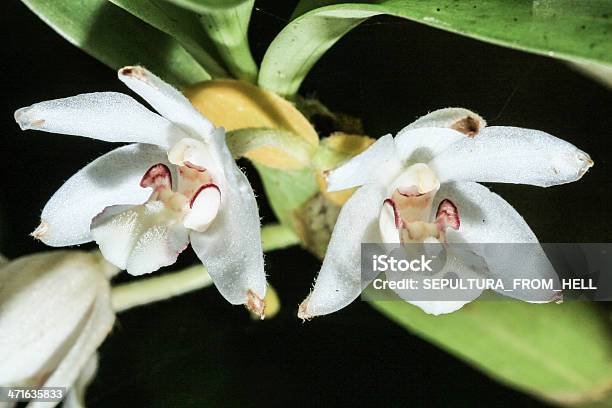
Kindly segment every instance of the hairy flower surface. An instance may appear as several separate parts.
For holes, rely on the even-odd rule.
[[[483,119],[466,109],[450,108],[430,113],[400,131],[394,139],[391,135],[383,136],[367,150],[327,174],[328,191],[336,191],[361,186],[344,205],[335,226],[327,252],[313,290],[299,308],[299,316],[304,319],[337,311],[355,300],[368,283],[361,278],[360,252],[362,243],[538,243],[537,238],[523,219],[510,204],[478,182],[494,182],[524,184],[546,187],[578,180],[594,164],[588,155],[571,144],[540,131],[513,127],[487,127]],[[472,251],[484,259],[487,274],[507,278],[548,278],[556,275],[543,251],[533,254],[529,262],[518,264],[507,256],[491,256],[483,251],[482,246],[475,245]],[[470,301],[411,301],[403,291],[397,291],[399,296],[432,314],[451,313]],[[464,277],[476,274],[475,266],[456,261],[452,268]],[[510,296],[529,301],[529,296],[523,291],[516,291]],[[471,291],[471,299],[478,297],[482,291]],[[552,291],[546,299],[555,301],[556,297]]]
[[[55,251],[22,257],[0,268],[0,362],[0,385],[10,387],[67,387],[70,391],[64,406],[77,407],[81,405],[84,388],[94,375],[97,361],[96,351],[111,330],[115,319],[110,300],[109,276],[112,272],[100,257],[82,252]],[[34,402],[29,406],[53,406],[57,404]]]
[[[111,142],[131,142],[98,158],[74,175],[56,192],[43,209],[40,225],[32,235],[50,246],[76,245],[95,240],[106,259],[133,275],[142,275],[174,263],[179,255],[190,243],[223,296],[232,304],[245,304],[258,315],[263,315],[266,284],[257,204],[251,186],[232,158],[225,141],[225,132],[202,116],[181,93],[141,67],[124,67],[118,74],[120,80],[149,103],[159,114],[152,112],[128,95],[112,92],[83,94],[68,98],[41,102],[17,111],[14,116],[21,128],[88,137]]]

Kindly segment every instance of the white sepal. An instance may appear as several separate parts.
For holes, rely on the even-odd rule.
[[[467,138],[464,134],[451,129],[439,128],[421,128],[415,129],[408,127],[401,130],[395,138],[395,144],[397,148],[398,157],[404,162],[408,161],[412,163],[419,162],[427,162],[450,146],[454,143]]]
[[[167,163],[166,153],[157,146],[134,144],[118,148],[98,158],[83,168],[62,185],[45,205],[41,217],[41,224],[32,235],[49,246],[66,246],[80,244],[91,241],[90,225],[93,218],[110,205],[135,205],[144,203],[151,194],[151,188],[141,188],[140,183],[143,176],[151,166],[157,163]]]
[[[198,137],[208,141],[214,130],[213,124],[201,115],[184,95],[170,85],[166,83],[149,71],[142,67],[138,66],[129,66],[119,70],[118,75],[119,79],[148,102],[153,108],[163,116],[179,126],[191,137]]]
[[[185,136],[181,129],[165,118],[153,113],[131,97],[122,93],[110,92],[96,92],[60,99],[45,101],[15,111],[15,119],[20,126],[22,130],[31,129],[54,133],[81,136],[111,142],[132,142],[153,144],[167,148],[173,140],[177,140]]]
[[[456,243],[469,247],[471,251],[483,258],[488,268],[489,277],[503,280],[505,288],[512,289],[514,279],[552,279],[558,289],[558,277],[540,245],[535,235],[523,218],[509,203],[486,187],[472,182],[444,184],[436,197],[440,200],[448,198],[456,204],[461,217],[461,224],[458,230],[447,230],[447,239],[450,244]],[[556,296],[552,290],[512,290],[500,294],[527,301],[553,301]]]
[[[593,164],[589,155],[569,143],[541,131],[511,127],[487,127],[474,139],[466,138],[452,145],[433,159],[429,164],[436,172],[441,182],[460,181],[496,182],[534,185],[544,187],[572,182],[580,179]]]
[[[245,304],[253,309],[258,315],[263,315],[263,301],[266,291],[266,282],[261,242],[260,223],[257,204],[253,191],[246,177],[237,166],[224,141],[224,129],[216,129],[213,135],[214,154],[222,164],[222,177],[215,179],[221,192],[221,206],[215,218],[205,232],[192,231],[190,235],[192,247],[206,268],[215,285],[223,296],[232,304]]]
[[[375,182],[384,183],[394,178],[400,172],[401,164],[396,154],[394,141],[392,135],[385,135],[379,139],[367,149],[340,166],[327,174],[327,191],[332,192],[360,186],[366,184]]]
[[[312,291],[299,307],[298,316],[303,319],[307,319],[317,316],[332,313],[346,306],[357,298],[367,283],[363,280],[360,272],[361,248],[362,243],[380,243],[379,216],[386,192],[384,186],[377,184],[368,184],[356,191],[343,206],[336,223],[327,251],[326,255]]]

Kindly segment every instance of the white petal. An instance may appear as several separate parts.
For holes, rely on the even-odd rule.
[[[63,246],[80,244],[91,241],[90,225],[93,218],[109,206],[119,204],[133,205],[145,203],[151,193],[151,189],[139,187],[142,177],[151,166],[158,163],[169,165],[165,152],[156,146],[133,144],[116,149],[98,158],[70,178],[51,198],[46,204],[41,216],[41,225],[32,235],[51,246]]]
[[[199,232],[205,231],[213,221],[218,214],[221,202],[221,196],[219,188],[213,184],[208,184],[203,186],[197,191],[192,199],[191,205],[191,209],[182,222],[184,226]]]
[[[353,194],[343,206],[336,223],[323,263],[312,292],[300,306],[298,316],[305,319],[334,312],[346,306],[357,298],[368,282],[362,282],[361,269],[361,243],[375,243],[380,242],[378,219],[385,196],[385,187],[377,184],[370,184],[362,187]]]
[[[74,384],[82,370],[88,363],[110,331],[114,323],[115,316],[111,306],[110,297],[110,287],[106,281],[106,288],[100,291],[92,308],[89,318],[82,329],[80,334],[62,361],[43,385],[45,387],[68,387]],[[31,404],[31,408],[46,407],[48,403],[42,402],[35,402]]]
[[[484,258],[492,278],[503,279],[505,289],[513,289],[513,279],[551,279],[557,283],[558,277],[538,242],[537,238],[525,221],[511,205],[498,195],[478,183],[464,182],[443,185],[436,197],[440,200],[449,198],[457,207],[461,225],[458,230],[447,230],[447,238],[450,243],[466,243],[465,247]],[[550,290],[538,291],[514,290],[510,292],[500,292],[504,295],[524,300],[535,301],[553,300],[556,294]]]
[[[460,309],[465,305],[476,299],[481,293],[479,290],[478,293],[473,299],[464,301],[408,301],[406,302],[418,307],[426,313],[436,316],[444,314],[452,313]]]
[[[391,135],[385,135],[379,139],[366,150],[330,172],[327,176],[327,191],[332,192],[355,187],[369,183],[376,182],[385,183],[396,176],[400,170],[401,164],[397,157],[395,150],[395,145]]]
[[[467,136],[474,137],[486,126],[485,120],[477,114],[469,110],[462,108],[444,108],[432,112],[416,120],[405,129],[428,128],[434,127],[441,128],[450,128],[459,131]]]
[[[0,386],[19,385],[39,386],[44,377],[55,369],[88,320],[101,287],[108,286],[104,273],[98,266],[98,259],[92,255],[81,252],[54,251],[23,257],[11,262],[0,270],[0,352]]]
[[[114,206],[108,208],[93,220],[91,230],[92,236],[98,244],[102,253],[107,260],[119,267],[126,270],[132,275],[140,275],[153,272],[164,266],[173,264],[181,252],[188,246],[189,240],[188,232],[180,222],[180,215],[166,208],[162,201],[152,201],[140,206]]]
[[[192,137],[200,137],[207,141],[214,129],[213,124],[198,112],[184,95],[170,85],[166,83],[143,67],[135,66],[121,68],[118,73],[119,79],[148,102],[154,109],[166,118],[178,125]]]
[[[85,403],[85,395],[87,388],[93,380],[98,368],[98,358],[97,353],[92,356],[81,370],[77,379],[70,389],[66,397],[63,402],[62,408],[86,408]]]
[[[133,142],[153,144],[168,148],[172,142],[186,136],[179,128],[166,119],[150,111],[131,97],[122,93],[110,92],[100,92],[79,95],[72,97],[41,102],[15,111],[15,119],[23,130],[31,129],[54,133],[82,136],[112,142]]]
[[[427,162],[456,142],[467,138],[465,135],[452,129],[438,128],[421,128],[415,129],[408,127],[401,130],[397,135],[395,139],[398,155],[402,161],[419,162]]]
[[[418,282],[419,289],[394,289],[394,292],[405,301],[418,307],[428,314],[437,315],[451,313],[459,309],[479,297],[482,292],[479,288],[467,289],[453,289],[449,288],[432,290],[425,290],[423,279],[428,278],[439,279],[455,277],[465,280],[484,278],[474,266],[458,257],[452,252],[453,246],[446,253],[446,262],[441,270],[434,274],[413,273],[402,271],[392,271],[390,270],[385,273],[388,281],[392,281],[399,282],[400,280],[409,278]],[[418,254],[423,254],[424,250],[418,250]],[[410,250],[410,243],[406,248]],[[454,276],[448,276],[449,272]]]
[[[588,155],[571,144],[541,131],[510,127],[488,127],[483,130],[479,136],[473,139],[466,138],[450,147],[432,160],[429,164],[437,173],[441,181],[465,181],[498,182],[535,185],[544,187],[571,182],[580,178],[593,163]]]
[[[436,197],[436,201],[433,208],[437,208],[444,199],[449,199],[456,205],[461,227],[457,230],[447,230],[447,236],[450,242],[454,237],[461,238],[460,242],[475,243],[538,243],[537,238],[520,214],[507,202],[500,196],[492,192],[486,187],[480,184],[471,182],[460,182],[456,183],[446,183],[442,185]],[[436,215],[432,213],[432,217]]]
[[[245,175],[240,171],[223,140],[222,129],[217,129],[213,137],[218,139],[214,144],[217,148],[216,154],[222,162],[224,178],[215,179],[221,192],[221,207],[216,217],[208,229],[202,233],[193,231],[190,236],[193,248],[203,263],[221,294],[232,304],[246,304],[260,314],[264,311],[257,309],[264,304],[257,302],[265,297],[266,286],[258,209],[253,191]]]

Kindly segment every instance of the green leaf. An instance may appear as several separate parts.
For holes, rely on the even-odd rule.
[[[248,27],[254,3],[254,0],[232,0],[228,1],[216,0],[167,0],[171,2],[201,15],[201,24],[214,44],[227,65],[229,70],[236,78],[255,83],[257,79],[258,69],[250,51],[248,40]]]
[[[195,14],[162,0],[109,0],[113,3],[135,16],[176,39],[213,78],[220,78],[229,76],[225,70],[207,51],[213,49],[213,44],[205,42],[207,38]]]
[[[134,17],[105,0],[90,0],[86,1],[68,0],[22,0],[29,8],[56,31],[70,42],[111,67],[115,69],[128,65],[141,64],[176,86],[183,86],[210,79],[210,75],[197,62],[176,40]]]
[[[508,300],[494,299],[472,302],[457,312],[447,315],[437,316],[427,315],[416,307],[399,300],[379,301],[372,302],[373,306],[393,321],[479,368],[492,377],[510,386],[515,387],[547,401],[563,405],[590,404],[609,398],[612,387],[612,334],[609,322],[598,310],[594,304],[587,302],[569,302],[562,304],[534,304]]]
[[[570,66],[580,72],[605,86],[610,89],[612,89],[612,65],[606,65],[588,62],[584,62],[580,63],[569,63]]]
[[[285,27],[273,41],[263,59],[259,79],[260,86],[286,96],[294,95],[306,75],[319,58],[346,33],[369,17],[384,14],[405,18],[431,26],[499,45],[573,61],[588,61],[612,64],[612,42],[610,38],[612,31],[612,2],[605,0],[592,0],[580,2],[569,0],[486,0],[474,1],[438,0],[386,0],[375,2],[342,3],[334,1],[301,0],[295,14],[301,14]]]

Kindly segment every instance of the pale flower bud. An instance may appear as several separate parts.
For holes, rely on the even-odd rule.
[[[85,369],[95,357],[96,350],[111,330],[115,317],[111,307],[109,278],[112,274],[107,265],[99,256],[79,251],[55,251],[21,257],[0,267],[0,362],[0,386],[63,387],[70,389],[75,384],[87,382],[78,377],[83,373],[91,377],[91,370]]]

